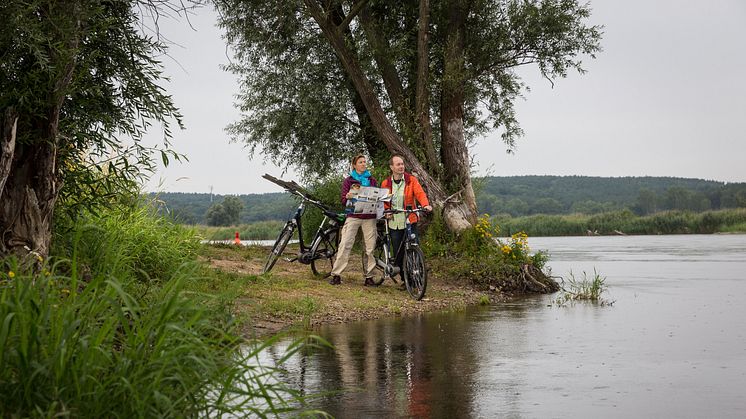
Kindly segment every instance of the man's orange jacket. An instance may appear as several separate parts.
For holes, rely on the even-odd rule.
[[[408,206],[415,208],[417,203],[422,207],[429,205],[429,202],[427,196],[417,178],[408,173],[404,172],[404,179],[405,184],[404,193],[404,209]],[[383,180],[380,187],[388,189],[391,194],[393,190],[393,181],[391,175],[389,177]],[[414,214],[410,214],[409,219],[411,223],[417,222],[417,216]],[[390,210],[390,203],[386,203],[385,208]]]

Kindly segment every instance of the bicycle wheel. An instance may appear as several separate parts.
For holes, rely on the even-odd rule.
[[[404,269],[404,279],[408,293],[416,300],[421,300],[425,294],[427,283],[427,274],[425,266],[423,251],[418,247],[412,247],[405,250]]]
[[[374,283],[377,285],[381,285],[385,279],[386,275],[385,271],[379,262],[380,261],[385,264],[387,259],[385,253],[388,247],[387,243],[379,236],[374,251],[374,255],[376,262],[376,268],[381,274],[380,278],[376,279],[374,276]],[[364,251],[363,253],[364,257],[365,255]]]
[[[313,273],[318,276],[327,276],[332,272],[334,260],[338,248],[339,238],[339,229],[328,230],[317,236],[314,240],[311,247],[311,253],[313,256],[311,263],[311,268]]]
[[[289,221],[284,227],[277,239],[272,249],[269,254],[262,273],[266,273],[270,271],[275,264],[277,260],[281,255],[288,243],[294,231],[295,228]]]

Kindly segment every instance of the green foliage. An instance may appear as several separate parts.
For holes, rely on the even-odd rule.
[[[437,213],[421,239],[423,250],[428,258],[435,257],[448,262],[442,266],[437,266],[438,270],[445,272],[447,277],[462,280],[467,280],[480,284],[497,284],[498,287],[512,281],[521,274],[521,266],[530,265],[540,271],[548,258],[543,253],[531,254],[527,235],[520,233],[514,234],[510,239],[502,241],[497,239],[500,228],[491,223],[487,215],[481,216],[473,228],[465,230],[459,235],[452,234],[446,229],[440,216]],[[507,287],[514,287],[514,283]]]
[[[33,268],[22,268],[12,259],[0,262],[0,417],[55,416],[92,417],[129,417],[271,415],[292,412],[303,406],[302,397],[282,384],[278,368],[261,366],[258,355],[275,341],[240,345],[229,313],[219,309],[225,304],[205,304],[211,297],[203,292],[188,292],[184,285],[204,285],[204,278],[197,278],[202,268],[194,262],[194,234],[140,208],[114,208],[102,214],[81,216],[58,242],[57,253],[71,258],[55,256]],[[301,348],[301,342],[295,342],[283,359]],[[142,277],[159,278],[143,286]]]
[[[513,218],[504,216],[494,218],[502,227],[502,234],[508,235],[522,230],[533,236],[553,236],[594,234],[609,235],[622,233],[627,234],[689,234],[693,233],[704,234],[732,231],[732,227],[746,222],[746,209],[729,209],[697,213],[682,211],[668,211],[646,216],[638,216],[627,210],[591,215],[574,214],[570,215],[537,215]]]
[[[309,188],[315,197],[334,211],[343,212],[343,207],[341,201],[341,188],[344,178],[341,176],[330,176],[325,178],[321,178],[312,183]],[[303,218],[304,239],[310,242],[323,219],[323,215],[319,209],[309,204]]]
[[[168,214],[180,223],[189,224],[206,224],[206,214],[213,202],[219,202],[225,197],[221,195],[212,195],[205,193],[182,193],[161,192],[148,194],[148,198],[154,200],[160,213]],[[284,192],[274,193],[237,195],[243,205],[239,221],[241,223],[253,223],[258,221],[285,220],[290,215],[297,205],[292,196]]]
[[[195,226],[195,230],[200,237],[209,240],[230,240],[234,239],[236,230],[239,232],[240,239],[245,240],[271,240],[276,238],[284,223],[281,221],[262,221],[249,224],[244,224],[233,227],[217,227]]]
[[[602,295],[608,288],[605,282],[606,278],[601,276],[595,269],[593,275],[590,279],[584,271],[582,279],[576,279],[572,272],[569,273],[569,278],[561,283],[562,292],[554,301],[555,305],[562,306],[572,304],[577,301],[589,301],[603,306],[607,305],[611,305],[615,302],[604,299]]]
[[[136,278],[141,282],[166,281],[184,265],[194,260],[198,241],[194,231],[182,227],[154,214],[150,206],[143,203],[132,206],[121,205],[95,214],[85,213],[74,220],[71,225],[64,225],[64,220],[60,219],[54,242],[53,254],[69,259],[73,259],[88,271],[119,278]]]
[[[610,178],[578,176],[513,176],[511,177],[486,177],[478,197],[479,210],[492,214],[509,214],[514,217],[535,214],[547,214],[572,213],[595,214],[603,212],[610,212],[627,208],[640,215],[645,215],[664,210],[678,210],[701,211],[731,207],[737,207],[739,193],[746,197],[746,184],[725,184],[721,182],[693,179],[662,177],[632,177]]]
[[[359,92],[353,88],[353,80],[359,77],[346,71],[317,23],[312,18],[309,8],[318,7],[331,24],[340,24],[350,9],[341,2],[311,2],[252,0],[220,0],[216,2],[227,39],[235,51],[235,59],[227,68],[242,79],[239,99],[243,117],[229,128],[233,137],[247,143],[253,152],[258,147],[277,164],[290,165],[305,172],[323,175],[336,173],[348,156],[367,147],[368,153],[377,158],[380,150],[371,148],[381,143],[370,139],[373,120],[357,95],[376,95],[390,124],[398,131],[404,145],[422,160],[425,146],[414,139],[418,137],[415,107],[418,8],[415,2],[368,1],[351,24],[338,31],[371,91]],[[474,139],[490,127],[504,129],[503,138],[510,148],[521,133],[512,104],[524,88],[515,67],[534,63],[548,79],[564,77],[570,69],[581,70],[581,55],[593,56],[599,49],[600,27],[587,25],[590,8],[573,0],[528,1],[496,0],[463,3],[464,29],[468,34],[463,43],[463,63],[449,63],[464,69],[456,76],[460,79],[466,138]],[[447,1],[432,1],[430,16],[427,90],[434,99],[441,96],[446,85],[455,81],[445,76],[445,49],[457,23]],[[439,127],[440,100],[430,100],[430,115],[437,115],[431,126]],[[441,133],[435,130],[431,146],[437,150]],[[380,129],[380,118],[374,118]],[[394,88],[401,94],[391,94]]]
[[[189,3],[149,2],[135,0],[117,1],[74,1],[63,2],[47,0],[24,1],[10,0],[0,4],[0,19],[4,26],[0,34],[0,95],[0,111],[12,106],[18,114],[18,143],[30,148],[52,143],[56,145],[56,168],[64,185],[60,192],[59,201],[70,216],[74,216],[83,208],[93,209],[107,206],[112,198],[123,189],[133,190],[135,183],[155,168],[154,159],[159,158],[165,163],[182,158],[170,149],[169,139],[172,120],[181,126],[181,118],[170,97],[158,84],[162,79],[160,62],[154,57],[164,55],[166,48],[159,38],[143,32],[149,18],[156,20],[164,8],[180,14]],[[164,144],[155,148],[142,143],[142,135],[153,122],[163,125]],[[59,115],[59,136],[49,139],[49,128]]]
[[[238,224],[240,215],[244,205],[240,198],[233,196],[227,196],[222,202],[212,205],[207,211],[205,217],[208,225],[213,226],[225,226]]]
[[[725,184],[718,182],[693,179],[661,178],[609,178],[570,176],[566,177],[550,176],[516,176],[512,177],[489,177],[474,179],[481,185],[477,194],[477,203],[480,211],[495,215],[497,220],[507,219],[506,215],[516,217],[543,212],[537,207],[536,202],[543,198],[550,198],[555,211],[560,206],[566,209],[562,212],[591,215],[615,212],[627,208],[637,214],[645,215],[668,209],[663,199],[671,188],[685,188],[690,196],[708,196],[713,208],[737,207],[739,194],[746,196],[746,184]],[[286,220],[298,204],[288,193],[238,195],[245,207],[241,212],[241,223],[271,220]],[[211,204],[209,194],[163,193],[155,194],[161,212],[167,212],[177,220],[188,224],[205,223],[205,213]],[[556,229],[564,234],[584,234],[587,226],[569,224],[573,217],[559,218],[537,217],[533,222],[537,223],[542,220],[552,223],[565,223]],[[319,191],[327,203],[338,208],[338,195],[342,176],[333,176],[329,178],[329,190]],[[371,172],[380,181],[389,174],[387,161],[379,160]],[[321,178],[313,185],[326,183],[328,178]],[[220,202],[221,196],[216,196],[215,200]],[[746,208],[746,198],[742,202]]]

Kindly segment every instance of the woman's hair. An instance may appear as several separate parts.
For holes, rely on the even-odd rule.
[[[351,164],[353,167],[354,169],[354,165],[358,162],[359,159],[367,157],[363,154],[356,154],[351,160]]]

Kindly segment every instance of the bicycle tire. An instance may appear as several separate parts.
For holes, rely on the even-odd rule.
[[[385,257],[385,247],[387,247],[387,243],[378,240],[375,247],[374,252],[374,258],[376,262],[376,269],[382,274],[377,280],[374,276],[374,282],[376,286],[380,285],[384,282],[386,275],[385,270],[379,265],[378,261],[382,261],[385,265],[386,260]]]
[[[338,249],[339,239],[339,229],[328,230],[315,238],[311,247],[311,254],[314,256],[310,263],[313,274],[319,276],[328,276],[333,269],[334,258]]]
[[[295,228],[289,221],[283,228],[273,246],[269,254],[263,270],[262,272],[263,274],[268,272],[272,269],[276,262],[279,258],[287,245],[294,231]]]
[[[423,251],[418,247],[412,247],[405,250],[404,269],[404,281],[408,292],[414,299],[419,301],[424,297],[427,285],[427,273],[425,264]]]

